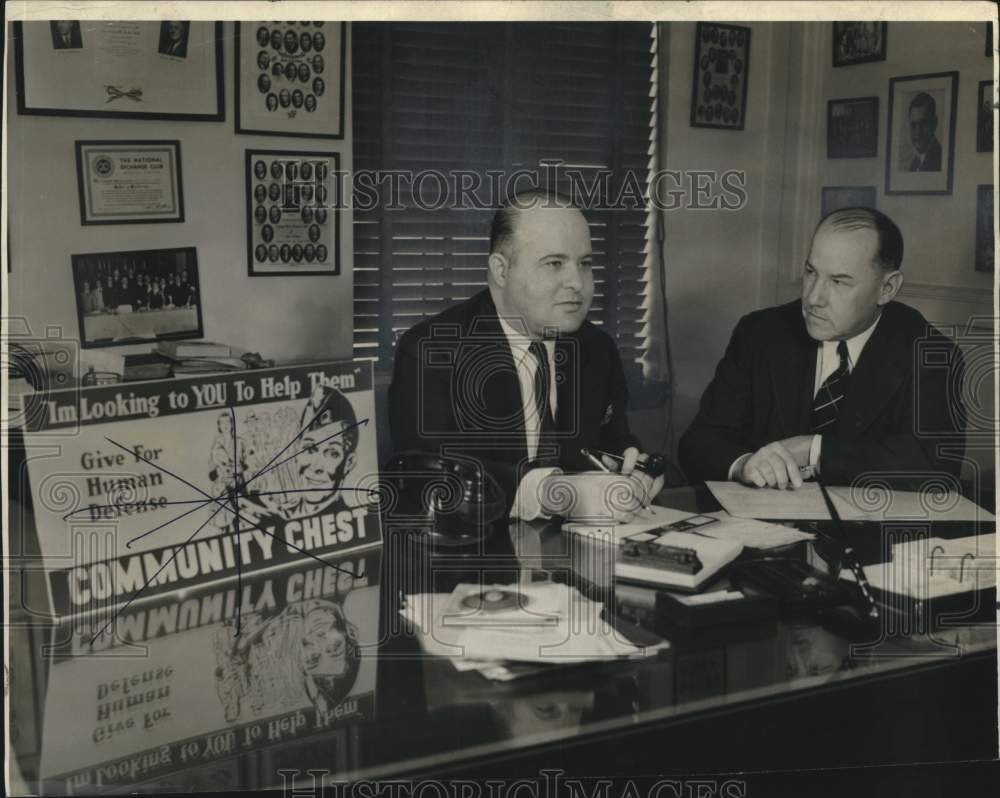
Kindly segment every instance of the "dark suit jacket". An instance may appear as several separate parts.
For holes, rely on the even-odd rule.
[[[521,395],[513,356],[488,289],[470,299],[420,323],[403,335],[397,346],[393,377],[387,398],[393,447],[398,452],[415,450],[441,455],[444,447],[477,460],[500,485],[509,509],[521,477],[529,467]],[[622,363],[612,338],[588,321],[578,331],[557,339],[556,350],[558,464],[566,470],[587,470],[593,467],[579,454],[581,448],[599,449],[617,454],[639,442],[629,433],[626,414],[627,392]]]
[[[958,476],[962,449],[964,415],[960,397],[962,362],[957,347],[926,322],[918,311],[893,301],[883,308],[882,316],[852,372],[839,418],[832,433],[824,433],[819,466],[822,479],[831,484],[848,484],[865,472],[879,472],[899,487],[920,483],[918,473],[943,472]],[[679,453],[682,466],[691,480],[725,480],[733,460],[772,441],[809,433],[818,343],[808,335],[798,301],[752,313],[739,321],[713,380],[704,393],[697,415],[681,440]],[[937,450],[945,442],[957,448],[957,459],[945,458]]]
[[[922,163],[918,163],[916,154],[911,161],[911,166],[910,171],[918,171],[923,172],[940,171],[942,167],[942,149],[939,140],[935,137],[932,142]]]

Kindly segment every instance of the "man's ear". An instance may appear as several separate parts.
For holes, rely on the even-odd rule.
[[[348,473],[353,470],[354,466],[356,462],[356,456],[355,452],[351,452],[347,457],[344,463],[344,474]]]
[[[499,252],[490,253],[488,264],[489,271],[494,283],[500,287],[505,287],[507,275],[510,267],[509,259],[503,254]]]
[[[880,293],[877,304],[881,306],[886,304],[894,299],[902,287],[903,281],[903,276],[900,270],[894,270],[883,277]]]

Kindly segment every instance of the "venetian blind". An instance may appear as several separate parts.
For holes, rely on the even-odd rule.
[[[484,287],[489,227],[494,208],[512,188],[524,189],[533,181],[591,195],[587,215],[595,254],[595,298],[589,318],[606,329],[617,342],[630,377],[638,377],[647,343],[645,334],[650,215],[643,198],[649,175],[653,129],[654,34],[652,25],[640,23],[427,23],[353,24],[353,105],[355,192],[354,222],[355,356],[375,358],[379,369],[391,368],[395,339],[416,322],[472,295]],[[377,202],[369,189],[358,192],[359,175],[366,172],[378,181]]]

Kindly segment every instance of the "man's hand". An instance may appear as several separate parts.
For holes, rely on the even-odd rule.
[[[538,487],[537,498],[543,513],[550,516],[561,516],[568,520],[595,524],[626,523],[632,520],[642,507],[645,492],[637,478],[620,474],[593,471],[577,474],[554,473],[544,477]]]
[[[638,483],[638,496],[642,507],[648,507],[663,488],[665,478],[661,476],[654,478],[636,467],[637,463],[644,462],[648,459],[648,455],[640,452],[636,447],[629,447],[623,452],[621,465],[619,469],[618,462],[604,455],[602,459],[605,465],[625,476],[629,476]]]
[[[801,487],[803,482],[799,466],[807,466],[812,436],[806,435],[768,443],[742,462],[734,475],[738,481],[748,485],[783,489],[790,488],[795,489]]]

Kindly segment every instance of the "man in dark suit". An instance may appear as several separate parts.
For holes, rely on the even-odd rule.
[[[941,143],[936,136],[938,120],[936,114],[936,102],[929,94],[922,92],[914,97],[909,106],[908,114],[911,143],[915,151],[908,170],[912,172],[931,172],[941,171],[942,163]]]
[[[486,290],[409,330],[398,342],[393,379],[389,391],[389,413],[393,443],[396,451],[416,450],[438,455],[449,451],[477,461],[499,484],[509,509],[523,519],[554,512],[545,498],[553,483],[549,479],[567,471],[593,470],[580,449],[598,450],[622,455],[621,472],[635,491],[638,505],[614,515],[622,520],[657,495],[663,482],[634,469],[638,460],[645,459],[628,427],[626,416],[626,381],[614,340],[586,319],[594,293],[590,232],[583,214],[564,198],[534,190],[516,196],[496,213],[492,226]],[[598,493],[581,482],[577,487],[579,502],[563,514],[589,514],[582,507]],[[573,476],[558,479],[573,485]],[[618,470],[613,460],[604,463]]]
[[[79,21],[57,20],[50,23],[53,48],[62,50],[69,49],[78,49],[82,48],[82,36]]]
[[[680,442],[680,460],[690,480],[735,480],[760,487],[799,487],[812,473],[829,484],[850,484],[861,475],[875,473],[900,487],[919,482],[931,473],[958,475],[962,451],[961,358],[955,345],[928,324],[919,312],[893,300],[902,285],[903,238],[897,226],[884,214],[868,208],[847,208],[832,212],[817,227],[805,266],[801,300],[749,314],[739,321],[695,418]]]

